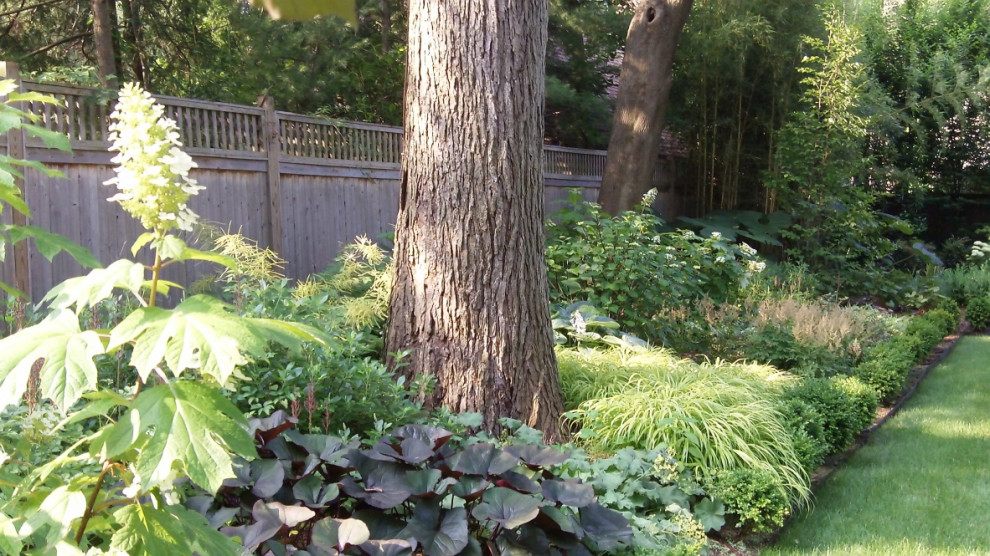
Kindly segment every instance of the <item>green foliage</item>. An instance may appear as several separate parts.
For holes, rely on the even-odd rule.
[[[561,477],[577,478],[593,487],[601,505],[619,511],[629,520],[634,532],[629,549],[636,554],[654,554],[697,555],[707,543],[705,531],[720,529],[724,524],[724,508],[721,502],[707,497],[690,473],[664,449],[639,450],[625,447],[608,458],[588,459],[578,450],[560,468]]]
[[[548,225],[547,260],[551,303],[566,305],[579,301],[588,301],[621,325],[622,329],[652,341],[664,341],[663,324],[656,319],[667,309],[682,306],[706,297],[718,302],[735,299],[751,275],[762,270],[762,264],[755,259],[755,251],[744,244],[737,245],[716,234],[704,239],[691,232],[661,232],[662,220],[646,211],[645,207],[613,217],[601,212],[597,205],[581,202],[576,194],[571,197],[573,207],[560,212]]]
[[[636,348],[646,347],[646,342],[632,335],[619,331],[620,325],[612,319],[599,314],[598,310],[591,304],[587,302],[577,302],[566,307],[558,306],[551,307],[553,328],[555,333],[555,344],[560,345],[605,347],[610,345],[619,347]]]
[[[664,446],[703,481],[721,470],[749,467],[767,470],[775,476],[791,502],[805,502],[809,494],[807,476],[795,452],[793,443],[774,401],[789,378],[770,368],[740,365],[699,365],[681,360],[671,366],[669,353],[651,351],[629,354],[614,351],[589,353],[559,350],[558,357],[566,407],[573,408],[566,416],[581,429],[580,435],[591,446],[604,451],[613,451],[629,446],[644,449]]]
[[[819,345],[805,344],[797,340],[789,328],[769,325],[760,329],[747,338],[743,350],[744,356],[748,359],[767,364],[802,376],[817,377],[827,377],[848,370],[851,362],[847,354],[834,352],[825,346]]]
[[[966,307],[966,320],[970,323],[974,330],[981,332],[990,327],[990,296],[985,296],[973,298]]]
[[[210,496],[190,499],[211,521],[221,524],[231,519],[237,524],[220,528],[224,534],[239,539],[247,551],[284,551],[288,546],[316,553],[335,553],[352,547],[364,554],[378,554],[386,550],[454,556],[465,550],[498,553],[510,548],[534,554],[550,554],[583,549],[609,551],[627,544],[633,534],[628,521],[619,513],[596,502],[593,487],[578,480],[558,478],[552,468],[568,460],[568,454],[551,447],[525,443],[497,446],[484,435],[455,440],[453,432],[430,425],[409,425],[397,428],[366,450],[357,450],[358,441],[317,434],[302,434],[292,429],[295,420],[281,413],[251,422],[261,458],[241,464],[236,480],[228,481],[215,499]]]
[[[916,361],[916,353],[922,341],[917,337],[905,335],[895,337],[890,340],[867,349],[862,360],[852,371],[853,375],[874,389],[882,402],[889,402],[902,390],[907,376]]]
[[[232,544],[212,530],[207,522],[176,506],[176,487],[187,480],[212,492],[234,476],[232,453],[248,459],[257,455],[243,416],[221,392],[219,386],[232,386],[239,366],[265,353],[268,342],[277,342],[289,350],[297,350],[303,341],[323,342],[323,334],[309,326],[262,318],[247,319],[230,313],[230,306],[206,296],[191,296],[170,311],[156,306],[156,295],[169,289],[159,276],[164,265],[191,259],[226,263],[223,257],[189,248],[181,239],[169,234],[170,223],[156,223],[156,228],[136,239],[133,253],[146,245],[152,249],[154,262],[150,267],[124,260],[62,283],[46,295],[48,314],[41,321],[0,340],[0,412],[20,405],[22,395],[27,394],[29,417],[34,409],[41,419],[53,409],[63,418],[46,431],[59,441],[39,442],[36,450],[15,443],[10,463],[6,445],[0,458],[0,520],[4,548],[40,550],[55,546],[59,552],[116,549],[135,554],[186,553],[235,554]],[[135,298],[141,306],[107,328],[85,329],[80,323],[99,325],[105,316],[115,322],[114,305],[103,303],[118,291]],[[100,369],[119,356],[134,367],[133,382],[106,388]],[[158,207],[173,222],[182,207]],[[165,121],[137,123],[132,127],[169,127]],[[120,189],[127,190],[128,176],[121,176]],[[122,138],[134,130],[117,129]],[[142,199],[152,206],[157,198]]]
[[[26,101],[49,105],[59,103],[54,97],[33,92],[21,93],[16,91],[16,83],[12,80],[0,80],[0,97],[5,98],[0,105],[0,134],[21,130],[30,137],[42,140],[47,147],[70,152],[68,137],[35,124],[39,117],[15,107],[12,103]],[[82,266],[91,268],[101,266],[89,251],[61,236],[33,226],[0,221],[0,264],[6,261],[8,245],[12,246],[29,238],[33,238],[37,251],[50,261],[60,252],[68,253]],[[0,211],[8,212],[4,209],[10,206],[10,212],[18,214],[25,219],[30,219],[31,213],[16,180],[25,178],[21,169],[29,168],[51,176],[62,176],[60,172],[49,169],[35,161],[16,159],[4,154],[0,158]],[[0,289],[11,297],[25,297],[24,292],[20,292],[8,284],[0,281]]]
[[[874,401],[870,409],[870,396],[862,391],[861,384],[849,383],[846,379],[806,378],[786,389],[781,399],[787,409],[794,412],[787,417],[792,420],[803,420],[802,413],[810,413],[821,426],[821,437],[812,436],[813,439],[821,444],[825,456],[841,452],[853,441],[854,437],[872,421],[876,409]],[[817,433],[817,428],[805,427],[804,429],[810,436]],[[791,400],[798,400],[802,403],[795,403]]]
[[[888,259],[896,250],[896,244],[887,238],[890,232],[896,230],[911,233],[903,222],[881,216],[874,209],[876,193],[854,184],[870,169],[871,160],[863,155],[870,120],[862,113],[866,100],[866,71],[859,61],[861,37],[855,29],[845,24],[840,13],[834,9],[825,16],[826,40],[807,36],[805,42],[812,54],[805,56],[799,71],[803,74],[802,110],[792,112],[777,138],[774,156],[774,172],[768,176],[766,187],[777,196],[781,208],[794,216],[794,224],[783,234],[787,241],[786,253],[789,259],[805,263],[818,271],[832,276],[862,268],[875,273],[880,262],[892,263]],[[855,287],[856,281],[845,280]]]
[[[761,469],[739,468],[721,471],[712,478],[709,487],[712,493],[725,503],[726,512],[737,516],[739,526],[751,529],[756,532],[770,532],[783,525],[784,521],[789,514],[791,507],[785,492],[772,473]]]
[[[962,305],[967,305],[972,299],[983,297],[990,289],[990,264],[975,265],[967,264],[944,270],[938,274],[937,279],[944,294]]]

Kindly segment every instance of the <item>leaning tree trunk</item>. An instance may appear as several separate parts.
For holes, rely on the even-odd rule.
[[[396,228],[395,271],[386,344],[388,353],[411,350],[400,371],[410,376],[430,374],[437,380],[431,402],[458,412],[482,412],[485,426],[494,430],[500,417],[513,417],[544,431],[548,440],[556,437],[562,402],[557,379],[544,256],[542,163],[544,60],[547,37],[547,6],[545,0],[411,0],[409,6],[409,36],[404,108],[405,131],[400,206]]]
[[[635,7],[635,13],[629,27],[619,79],[619,85],[613,127],[598,202],[607,213],[614,214],[633,208],[650,187],[661,144],[661,138],[672,82],[672,68],[675,49],[694,0],[639,0]]]

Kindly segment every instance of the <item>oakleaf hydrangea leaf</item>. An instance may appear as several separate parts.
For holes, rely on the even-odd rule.
[[[151,307],[142,308],[132,313],[111,331],[109,350],[133,341],[134,348],[130,361],[144,380],[163,360],[177,378],[185,369],[197,369],[203,374],[213,377],[221,385],[225,385],[237,366],[247,363],[249,357],[264,356],[267,343],[273,339],[294,349],[304,340],[320,340],[321,333],[307,326],[264,319],[246,319],[229,312],[229,305],[205,295],[198,295],[186,299],[173,310]]]
[[[68,308],[75,305],[78,310],[94,305],[111,296],[115,288],[136,292],[140,290],[145,280],[145,269],[143,265],[122,258],[103,269],[96,269],[91,271],[85,276],[70,278],[52,288],[45,297],[43,301],[51,301],[51,307],[58,309]]]
[[[80,330],[77,316],[69,310],[58,310],[40,323],[22,330],[0,341],[0,400],[0,410],[20,402],[27,386],[32,366],[40,359],[44,360],[40,372],[42,394],[51,399],[64,414],[84,393],[95,390],[97,383],[97,370],[92,357],[105,352],[103,345],[96,332]]]
[[[249,459],[256,455],[253,439],[246,431],[247,421],[236,407],[215,388],[191,381],[178,381],[154,387],[141,392],[128,412],[91,446],[91,452],[111,459],[135,446],[139,451],[136,469],[145,490],[169,481],[173,465],[177,461],[192,481],[212,493],[217,491],[225,479],[235,477],[230,450]]]
[[[239,547],[225,536],[210,527],[206,519],[200,514],[177,505],[158,508],[144,505],[132,504],[118,510],[114,516],[121,526],[114,534],[111,540],[111,550],[118,550],[131,556],[147,555],[152,556],[190,554],[217,556],[237,556],[240,552]]]

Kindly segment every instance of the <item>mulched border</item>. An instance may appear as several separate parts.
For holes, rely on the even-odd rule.
[[[872,434],[899,412],[916,391],[921,382],[928,376],[931,371],[949,355],[961,337],[972,331],[971,327],[965,320],[961,320],[959,325],[953,334],[945,337],[931,352],[923,362],[912,368],[908,375],[905,387],[891,406],[878,408],[876,417],[871,425],[859,433],[853,443],[844,451],[831,457],[812,474],[811,487],[813,492],[819,489],[832,473],[868,442]],[[766,535],[750,535],[742,537],[731,534],[718,533],[708,539],[717,546],[715,554],[731,554],[735,556],[753,556],[758,554],[761,548],[775,543],[783,530],[797,514],[792,514],[782,527]],[[748,543],[752,546],[739,545],[735,543]]]

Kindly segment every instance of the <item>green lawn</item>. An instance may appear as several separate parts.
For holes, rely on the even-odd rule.
[[[761,552],[764,556],[799,554],[838,555],[990,555],[990,336],[972,336],[961,339],[949,357],[932,371],[903,410],[873,435],[868,444],[830,477],[816,495],[814,508],[797,517],[785,530],[777,544]]]

